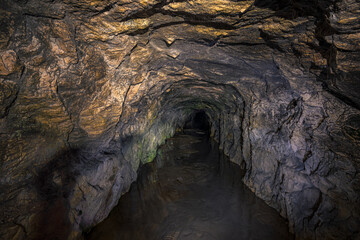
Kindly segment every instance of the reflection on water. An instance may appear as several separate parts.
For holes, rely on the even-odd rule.
[[[211,141],[200,132],[186,134],[178,134],[169,140],[159,149],[157,158],[154,162],[141,167],[137,182],[132,185],[130,192],[121,197],[118,205],[112,211],[107,219],[95,227],[85,238],[91,240],[144,240],[192,240],[197,239],[216,240],[287,239],[293,239],[292,235],[288,232],[286,223],[275,210],[269,207],[242,184],[241,179],[242,174],[238,166],[224,159],[216,144]]]

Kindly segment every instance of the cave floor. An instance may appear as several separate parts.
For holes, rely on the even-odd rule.
[[[216,143],[208,139],[205,133],[193,130],[188,130],[167,140],[165,144],[158,149],[158,154],[154,162],[142,166],[140,170],[138,180],[132,184],[130,191],[121,197],[118,205],[113,209],[108,218],[94,228],[86,235],[85,239],[107,240],[114,239],[130,240],[155,239],[171,240],[204,239],[208,240],[257,239],[293,239],[293,235],[289,233],[286,222],[276,211],[265,204],[262,200],[257,198],[241,181],[242,173],[238,166],[226,160]]]

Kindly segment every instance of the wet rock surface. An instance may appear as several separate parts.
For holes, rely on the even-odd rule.
[[[0,187],[1,216],[0,238],[8,239],[79,239],[83,231],[103,220],[134,181],[139,165],[153,161],[158,146],[184,126],[189,118],[201,110],[208,118],[212,136],[230,160],[245,169],[244,183],[257,195],[289,221],[290,230],[300,239],[358,239],[360,232],[360,188],[359,33],[359,4],[358,0],[314,1],[255,1],[199,0],[183,1],[53,0],[2,0],[0,6]]]
[[[95,239],[101,240],[122,239],[126,240],[157,239],[229,239],[247,239],[252,240],[259,239],[294,239],[288,231],[288,227],[286,223],[275,210],[266,205],[263,201],[255,196],[241,181],[243,173],[240,167],[231,162],[219,151],[218,146],[215,142],[209,140],[205,132],[197,130],[188,130],[183,133],[178,133],[159,148],[158,154],[153,163],[147,164],[141,167],[137,181],[132,184],[130,191],[121,198],[118,205],[113,209],[108,218],[93,229],[85,238],[90,240]]]

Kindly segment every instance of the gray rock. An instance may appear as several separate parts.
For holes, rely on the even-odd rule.
[[[125,4],[118,1],[16,1],[2,0],[0,8],[0,184],[1,220],[0,235],[2,239],[79,238],[82,232],[105,218],[121,196],[135,179],[137,169],[154,158],[160,145],[182,127],[194,111],[204,110],[210,121],[211,135],[233,162],[242,166],[246,171],[243,181],[252,191],[289,220],[289,226],[298,239],[358,239],[360,216],[360,163],[359,36],[359,4],[356,0],[346,1],[253,1],[195,1],[185,2],[133,1]],[[48,227],[41,227],[49,218]]]

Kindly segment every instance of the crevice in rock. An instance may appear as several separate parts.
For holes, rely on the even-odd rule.
[[[189,118],[202,114],[200,128],[207,129],[231,161],[245,168],[244,183],[261,198],[289,219],[289,225],[298,238],[321,239],[356,239],[358,232],[343,230],[359,225],[358,190],[359,174],[359,104],[357,94],[358,67],[357,54],[358,14],[356,1],[308,1],[268,0],[249,3],[220,1],[190,1],[191,9],[180,3],[185,1],[135,1],[123,3],[116,1],[4,1],[0,8],[0,71],[2,87],[0,94],[1,113],[0,126],[1,185],[5,219],[1,219],[0,238],[8,239],[24,232],[27,238],[48,220],[61,219],[75,240],[85,230],[104,219],[121,196],[135,179],[139,167],[153,161],[161,144],[184,126]],[[39,234],[37,239],[56,238],[52,232],[57,225],[50,221],[44,235]],[[228,4],[235,4],[239,10],[230,9]]]
[[[359,104],[352,99],[337,91],[330,88],[327,82],[329,81],[327,81],[322,80],[325,78],[326,79],[336,78],[337,77],[333,74],[329,74],[328,71],[324,71],[319,77],[318,79],[322,82],[323,89],[328,92],[335,97],[346,104],[358,110],[360,110],[360,104]]]
[[[101,10],[100,10],[93,15],[91,16],[94,17],[95,17],[102,14],[110,11],[119,3],[116,2],[114,2],[110,4],[105,7]]]
[[[265,42],[268,46],[279,51],[280,52],[284,53],[285,51],[281,48],[277,42],[273,41],[272,40],[273,37],[268,34],[262,30],[260,28],[259,32],[260,30],[260,36]]]
[[[33,13],[25,13],[22,15],[27,16],[28,16],[36,18],[42,18],[56,20],[63,20],[65,18],[65,14],[64,16],[52,16],[44,15]]]
[[[4,114],[2,115],[0,115],[0,119],[3,118],[7,117],[9,114],[9,112],[14,104],[15,104],[19,94],[21,86],[16,86],[16,90],[14,95],[15,95],[11,101],[5,106]],[[22,67],[20,75],[20,81],[21,83],[24,76],[26,71],[25,67]]]

